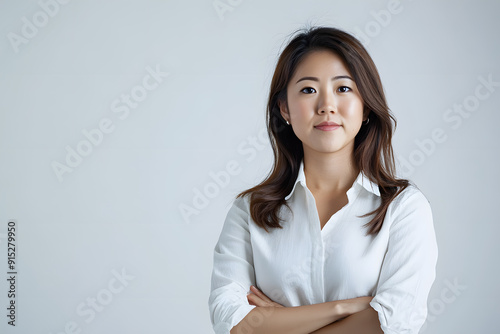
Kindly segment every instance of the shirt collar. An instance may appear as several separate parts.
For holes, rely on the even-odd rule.
[[[370,180],[361,170],[352,186],[357,185],[361,186],[368,191],[378,196],[380,196],[378,185]],[[305,189],[306,185],[306,182],[304,170],[303,158],[301,161],[299,170],[297,178],[291,191],[285,198],[286,201],[291,197],[295,190],[298,183],[300,183]]]

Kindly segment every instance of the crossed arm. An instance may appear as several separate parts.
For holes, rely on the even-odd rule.
[[[398,312],[387,311],[381,319],[386,319],[385,327],[391,332],[417,332],[425,321],[427,297],[435,277],[438,252],[430,204],[421,192],[413,190],[396,203],[396,207],[392,213],[392,224],[385,230],[388,246],[382,265],[376,289],[378,298],[379,311],[390,308],[397,299]],[[235,326],[230,330],[230,334],[263,334],[268,333],[285,334],[383,334],[377,312],[369,304],[371,297],[363,297],[295,307],[284,307],[276,303],[253,287],[252,293],[247,296],[250,305],[256,306]],[[215,289],[237,281],[241,284],[235,284],[240,303],[241,289],[256,281],[250,278],[255,277],[251,259],[252,249],[248,226],[245,219],[248,212],[237,206],[233,206],[234,214],[242,216],[237,219],[228,219],[224,225],[223,233],[230,237],[222,238],[215,248],[214,263]],[[216,319],[225,319],[227,324],[235,307],[228,310],[222,309],[219,313],[215,313],[216,303],[211,306]],[[400,316],[410,321],[400,322]],[[228,273],[237,273],[230,277]]]
[[[352,334],[360,333],[367,334],[383,334],[380,325],[377,312],[368,305],[373,297],[361,297],[345,300],[328,302],[296,307],[284,307],[270,299],[258,289],[252,286],[251,292],[247,297],[250,304],[257,306],[238,324],[231,329],[230,334],[241,334],[245,333],[262,334],[266,333],[281,334],[343,334],[347,333]]]
[[[369,307],[361,311],[353,314],[313,332],[310,334],[343,334],[347,333],[352,334],[383,334],[378,317],[378,313],[373,308]]]

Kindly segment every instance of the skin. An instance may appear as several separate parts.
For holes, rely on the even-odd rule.
[[[302,61],[297,68],[287,87],[287,105],[280,104],[280,111],[283,118],[289,122],[295,134],[302,141],[304,152],[304,168],[308,188],[321,194],[339,194],[348,190],[356,178],[359,172],[353,163],[354,139],[362,125],[362,121],[366,120],[368,115],[364,115],[364,104],[355,82],[347,77],[352,77],[341,58],[331,51],[323,50],[310,52]],[[313,127],[324,121],[333,121],[341,126],[335,130],[331,131],[322,131]],[[296,81],[305,77],[317,77],[318,81],[308,80]],[[334,76],[339,78],[331,80]]]
[[[337,319],[329,324],[309,332],[311,334],[351,334],[355,333],[372,334],[383,334],[378,318],[378,314],[369,304],[373,297],[370,296],[366,297],[360,297],[346,300],[338,301],[333,313],[338,314]],[[272,314],[271,310],[279,308],[284,308],[284,306],[272,300],[255,286],[250,287],[251,292],[247,296],[249,304],[257,306],[251,313],[260,308],[267,308],[266,314]],[[231,330],[232,334],[241,333],[241,322]],[[317,306],[326,306],[326,302],[321,304],[314,304]],[[258,326],[254,331],[259,330]],[[289,330],[283,333],[289,333]]]
[[[295,134],[302,142],[304,153],[304,171],[307,182],[307,186],[315,198],[321,229],[325,225],[331,216],[348,203],[346,192],[351,187],[359,172],[354,163],[354,140],[362,125],[362,121],[366,120],[364,104],[356,84],[342,59],[332,51],[326,50],[318,50],[310,53],[301,61],[287,86],[287,104],[280,104],[280,111],[283,118],[289,122]],[[314,127],[323,121],[333,121],[341,126],[333,131],[323,131]]]
[[[355,168],[353,156],[354,148],[354,139],[368,115],[365,111],[363,100],[351,75],[340,57],[331,51],[322,50],[309,53],[299,64],[287,87],[287,103],[280,104],[281,116],[290,123],[296,136],[302,141],[304,152],[304,170],[308,188],[315,198],[322,228],[330,216],[348,202],[346,192],[351,187],[360,171]],[[285,307],[273,301],[253,285],[247,297],[250,305],[257,306],[237,325],[231,330],[231,334],[246,332],[244,328],[252,328],[252,333],[302,333],[329,334],[344,333],[383,334],[378,317],[378,313],[368,305],[374,297],[369,296],[297,307]],[[313,127],[324,121],[333,121],[341,126],[333,131],[322,131]],[[258,327],[251,323],[246,321],[260,313],[262,322]],[[299,80],[305,77],[315,77],[316,79]]]

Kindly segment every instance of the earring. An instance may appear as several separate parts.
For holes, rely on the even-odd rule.
[[[286,120],[287,125],[290,125],[290,122],[289,124],[288,120]]]
[[[366,121],[363,121],[363,124],[366,125],[368,124],[370,119],[368,117]]]

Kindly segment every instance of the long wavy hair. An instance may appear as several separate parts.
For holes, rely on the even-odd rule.
[[[391,140],[397,122],[388,107],[383,88],[376,66],[363,45],[353,36],[339,29],[331,27],[310,27],[303,30],[290,41],[279,57],[271,83],[266,114],[267,131],[274,154],[274,164],[272,170],[259,185],[239,193],[236,198],[250,194],[250,209],[251,217],[258,226],[269,232],[268,228],[282,228],[279,213],[282,204],[290,209],[285,198],[291,191],[298,175],[301,161],[304,155],[302,143],[293,131],[291,126],[287,126],[280,112],[279,104],[287,105],[287,86],[301,60],[312,51],[321,50],[331,50],[343,59],[357,86],[364,103],[364,116],[368,115],[369,122],[361,127],[354,141],[354,158],[356,166],[373,182],[378,185],[382,204],[378,208],[359,217],[374,216],[364,227],[368,229],[366,235],[378,233],[381,228],[389,205],[409,184],[409,180],[396,178],[394,158]]]

